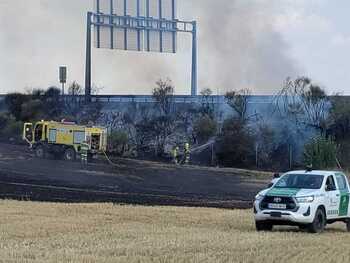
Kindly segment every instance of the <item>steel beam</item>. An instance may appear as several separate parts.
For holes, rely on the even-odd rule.
[[[197,96],[197,25],[196,21],[193,21],[192,43],[192,62],[191,81],[191,96]]]
[[[91,65],[92,45],[92,41],[91,34],[92,28],[91,30],[92,22],[92,13],[88,11],[87,16],[87,26],[86,31],[87,29],[86,42],[86,55],[85,74],[85,102],[88,103],[91,101]]]

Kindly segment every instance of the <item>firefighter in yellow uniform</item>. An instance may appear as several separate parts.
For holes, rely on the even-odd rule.
[[[81,143],[80,146],[81,163],[83,167],[86,167],[88,163],[88,156],[89,146],[86,141],[85,141]]]
[[[189,143],[185,143],[184,150],[184,155],[185,159],[184,161],[186,165],[189,164],[190,160],[190,153],[191,153],[190,149],[190,145]]]
[[[178,157],[179,147],[177,146],[175,146],[172,151],[172,155],[174,164],[177,165],[178,165]]]

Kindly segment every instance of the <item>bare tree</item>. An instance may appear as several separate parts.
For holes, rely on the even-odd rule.
[[[153,97],[156,102],[156,106],[159,111],[159,116],[154,118],[150,122],[150,126],[152,130],[156,145],[155,146],[155,154],[159,156],[163,155],[165,149],[165,145],[166,141],[170,135],[174,132],[175,127],[175,119],[174,115],[172,111],[174,107],[174,88],[171,82],[168,78],[166,81],[160,80],[156,82],[156,88],[153,89]]]
[[[105,87],[102,86],[92,85],[91,90],[91,94],[94,95],[99,95],[101,92]]]
[[[225,97],[229,106],[238,114],[240,120],[245,122],[248,118],[247,116],[248,100],[251,95],[251,93],[250,89],[241,89],[243,90],[235,91],[230,91],[226,93]]]
[[[206,115],[212,118],[214,118],[214,103],[212,97],[213,91],[209,88],[205,88],[207,89],[203,89],[200,93],[202,97],[200,113],[203,115]]]
[[[305,125],[314,128],[322,133],[326,130],[326,120],[330,105],[330,101],[325,91],[319,86],[312,83],[311,79],[305,77],[301,77],[294,80],[288,77],[285,82],[284,86],[277,96],[277,102],[276,104],[278,109],[281,114],[285,114],[297,124]]]
[[[82,86],[78,83],[75,81],[69,86],[68,90],[68,94],[72,96],[75,96],[82,95],[84,91],[83,90]]]
[[[200,95],[206,98],[212,96],[213,92],[210,88],[206,88],[202,90],[201,90],[200,94],[202,94]]]
[[[163,115],[168,116],[171,112],[172,107],[174,100],[174,88],[171,82],[171,80],[167,79],[168,80],[164,81],[160,79],[156,82],[156,86],[153,90],[152,94],[154,99],[156,100],[156,104],[159,110],[161,115]]]
[[[83,95],[84,93],[84,89],[78,82],[74,81],[70,85],[68,89],[68,97],[66,97],[64,101],[65,105],[64,110],[66,118],[72,120],[82,123],[96,122],[100,117],[101,113],[102,105],[98,100],[87,105],[85,104],[85,100]],[[97,86],[92,86],[92,93],[95,94],[103,88],[98,88]]]

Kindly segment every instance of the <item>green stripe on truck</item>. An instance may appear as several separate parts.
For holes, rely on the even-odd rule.
[[[349,192],[347,191],[340,191],[341,196],[340,199],[339,212],[339,216],[347,216],[348,214],[349,198]]]
[[[296,196],[296,195],[300,190],[301,189],[287,188],[272,188],[272,189],[268,191],[266,195],[269,196],[277,196],[288,197],[292,197]]]

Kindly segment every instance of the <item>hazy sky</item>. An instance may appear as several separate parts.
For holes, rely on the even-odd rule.
[[[350,93],[348,86],[350,82],[350,29],[348,21],[348,12],[350,8],[350,1],[346,0],[184,0],[178,0],[178,18],[199,20],[199,89],[208,87],[221,94],[230,89],[252,88],[258,94],[272,94],[278,90],[287,76],[307,75],[326,88],[329,93],[336,92]],[[0,93],[12,91],[22,91],[26,88],[43,88],[53,85],[58,85],[58,65],[68,65],[68,83],[75,80],[83,84],[84,77],[86,12],[92,9],[93,0],[0,0]],[[179,48],[177,55],[151,54],[142,54],[130,52],[103,50],[93,50],[93,83],[104,87],[103,94],[149,94],[157,79],[167,77],[173,80],[178,94],[186,94],[190,92],[191,40],[189,35],[180,35]]]

